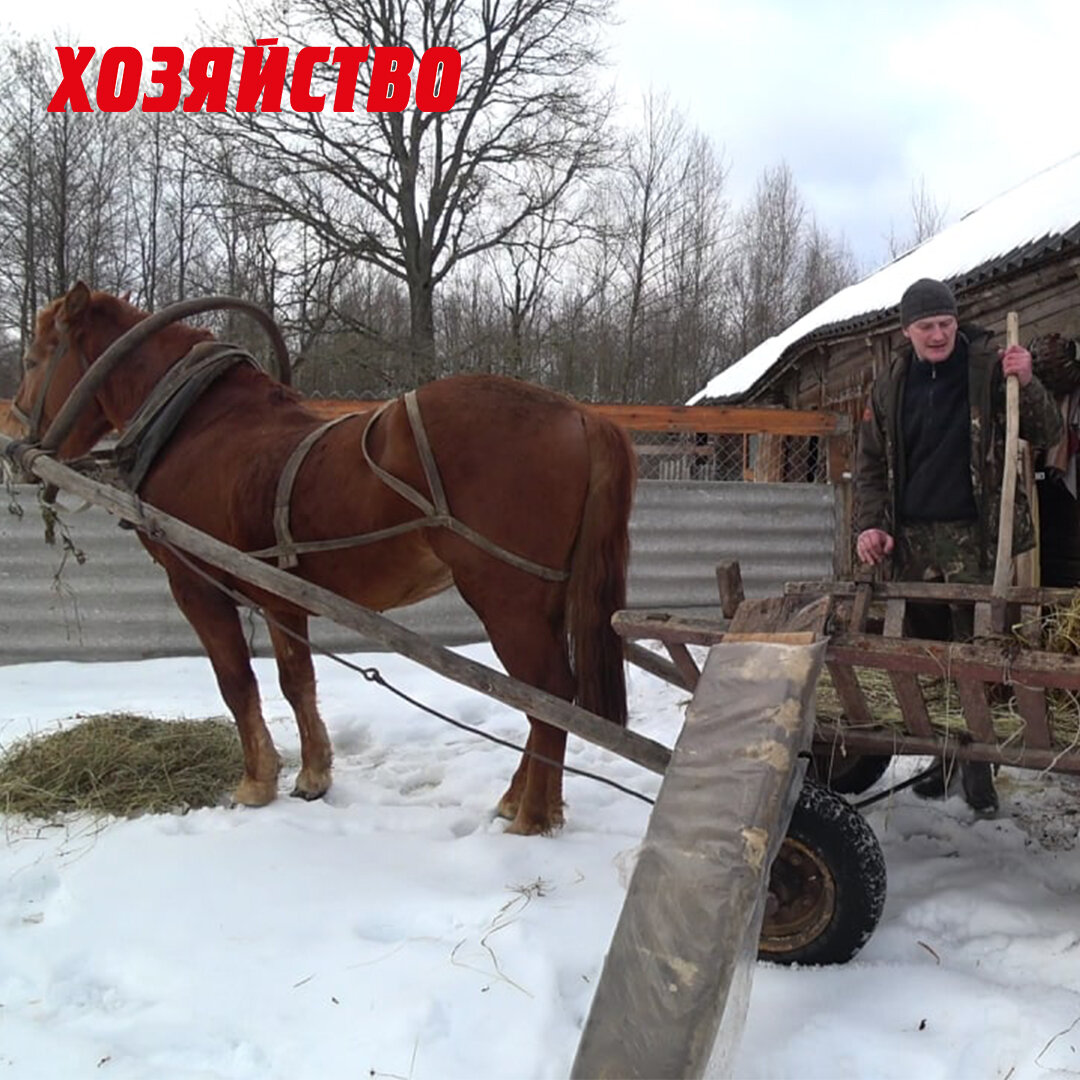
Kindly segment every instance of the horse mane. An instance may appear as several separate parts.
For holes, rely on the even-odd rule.
[[[94,290],[91,294],[91,310],[125,330],[147,317],[150,313],[132,303],[127,299],[102,290]],[[194,327],[182,322],[173,322],[159,332],[161,343],[171,348],[185,345],[189,348],[197,342],[211,339],[214,335],[206,328]]]

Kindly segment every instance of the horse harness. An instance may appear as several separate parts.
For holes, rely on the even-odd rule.
[[[365,463],[383,483],[420,510],[423,516],[383,529],[339,539],[296,542],[290,527],[292,494],[299,471],[310,450],[333,428],[364,413],[348,413],[323,423],[303,437],[291,453],[278,479],[273,517],[275,546],[245,553],[255,558],[276,558],[280,568],[296,568],[301,554],[340,550],[384,540],[423,528],[444,527],[508,564],[547,581],[560,582],[569,579],[568,571],[548,567],[500,547],[451,514],[434,455],[424,426],[415,389],[402,396],[431,499],[378,465],[370,455],[369,438],[372,428],[395,401],[386,402],[369,417],[360,441]],[[248,364],[260,370],[254,358],[239,346],[209,340],[197,344],[164,375],[134,415],[115,446],[114,457],[120,480],[135,494],[156,458],[189,410],[219,377],[238,364]],[[59,361],[69,348],[65,330],[48,362],[44,385],[29,417],[12,403],[11,412],[29,428],[29,439],[37,442],[45,398]],[[80,366],[84,374],[91,365],[80,351]]]
[[[46,365],[43,385],[29,415],[17,406],[13,399],[9,406],[10,414],[28,429],[27,441],[32,443],[39,441],[42,435],[40,427],[48,391],[60,360],[68,351],[70,347],[67,325],[58,319],[56,325],[60,332],[56,346]],[[90,365],[82,349],[76,350],[80,371],[85,374]],[[25,358],[23,364],[24,373],[28,370]]]
[[[297,567],[299,554],[338,550],[384,540],[423,528],[445,527],[486,552],[519,569],[548,581],[566,581],[569,576],[567,571],[554,569],[535,562],[499,546],[451,514],[443,485],[422,418],[415,389],[402,396],[427,484],[432,496],[430,500],[414,487],[385,470],[374,461],[369,450],[369,435],[379,419],[396,401],[387,402],[368,418],[361,437],[361,448],[366,464],[383,483],[422,511],[423,516],[380,530],[332,540],[298,542],[292,537],[289,520],[293,488],[301,466],[308,453],[325,434],[340,423],[365,414],[349,413],[326,422],[306,435],[295,448],[280,475],[275,498],[274,527],[277,544],[273,547],[247,553],[257,558],[277,558],[279,568]]]

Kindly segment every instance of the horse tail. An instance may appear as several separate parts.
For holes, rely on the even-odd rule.
[[[625,607],[629,553],[628,524],[636,481],[636,457],[628,435],[621,427],[586,409],[584,415],[590,466],[589,482],[581,522],[571,560],[567,597],[567,627],[571,642],[577,704],[624,727],[627,720],[626,689],[622,642],[611,626],[611,614]]]

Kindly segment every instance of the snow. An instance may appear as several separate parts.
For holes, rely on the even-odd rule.
[[[6,819],[0,854],[0,1077],[216,1080],[335,1077],[540,1078],[567,1076],[650,810],[645,803],[583,777],[567,778],[568,826],[555,838],[508,837],[490,811],[517,761],[514,753],[449,726],[324,659],[319,661],[320,699],[337,754],[335,782],[326,800],[310,804],[284,797],[262,810],[219,808],[125,820],[70,819],[50,825]],[[1003,811],[997,820],[977,821],[959,798],[933,803],[900,792],[868,814],[889,864],[889,894],[879,930],[854,962],[836,969],[794,969],[758,964],[734,1076],[1042,1080],[1080,1071],[1080,854],[1076,847],[1080,784],[1067,778],[1006,769],[999,780]],[[127,710],[165,717],[221,715],[222,710],[207,661],[197,658],[106,664],[51,663],[0,668],[0,745],[92,712]],[[353,656],[421,700],[496,735],[521,740],[525,724],[515,712],[390,654]],[[676,737],[687,695],[631,668],[632,727],[669,745]],[[298,740],[270,662],[257,661],[268,721],[286,762],[284,793],[297,766]],[[652,795],[658,778],[573,738],[569,761]],[[473,645],[462,652],[490,664],[490,649]],[[907,775],[918,763],[906,758],[895,771]]]
[[[964,216],[961,220],[856,284],[843,289],[718,374],[686,403],[692,405],[705,400],[726,399],[749,390],[781,357],[785,349],[821,327],[895,307],[906,287],[923,276],[943,280],[965,274],[1026,244],[1063,233],[1080,222],[1080,152],[1039,173]]]

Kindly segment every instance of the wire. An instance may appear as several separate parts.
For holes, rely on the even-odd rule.
[[[435,717],[457,728],[499,745],[516,751],[566,773],[596,781],[650,805],[656,804],[654,799],[607,777],[550,758],[508,740],[484,731],[434,709],[389,683],[377,668],[360,666],[331,651],[311,642],[309,638],[283,625],[264,609],[242,593],[227,586],[194,562],[184,551],[143,525],[135,524],[135,528],[154,542],[166,548],[192,572],[210,584],[239,605],[255,611],[267,622],[283,633],[333,661],[361,675],[368,681],[379,685],[414,707]]]

